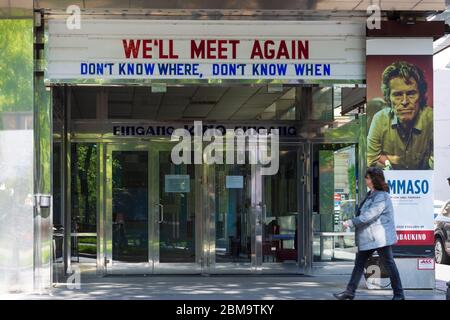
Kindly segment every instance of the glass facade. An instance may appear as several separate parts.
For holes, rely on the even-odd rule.
[[[358,200],[359,126],[354,115],[335,114],[334,86],[319,86],[281,85],[274,90],[266,85],[187,85],[167,86],[163,92],[153,92],[147,87],[72,87],[58,100],[66,105],[66,112],[72,116],[68,125],[70,170],[70,190],[62,190],[71,200],[71,263],[93,262],[96,257],[98,270],[101,274],[230,273],[306,273],[315,263],[352,261],[355,251],[353,234],[339,228],[340,222],[350,215]],[[244,162],[207,164],[175,164],[171,155],[176,142],[169,137],[175,128],[193,129],[193,121],[200,119],[207,128],[226,129],[276,128],[280,129],[279,168],[275,175],[255,176],[261,165],[250,163],[250,153],[246,152]],[[303,109],[315,110],[317,104],[329,106],[319,116]],[[302,130],[308,130],[316,136],[312,141],[301,137]],[[205,159],[208,143],[204,142],[202,159]],[[54,96],[61,97],[63,89],[55,89]],[[304,120],[310,125],[327,130],[306,127]],[[229,146],[220,150],[225,157]],[[195,155],[193,150],[188,156],[194,161]],[[238,159],[237,150],[233,149],[234,159]],[[308,100],[312,104],[308,109],[304,105]],[[315,230],[308,230],[311,222]],[[315,212],[310,216],[311,205]],[[344,144],[337,141],[353,141]],[[95,115],[88,110],[96,110]]]

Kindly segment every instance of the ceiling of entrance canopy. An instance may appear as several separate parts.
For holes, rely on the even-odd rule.
[[[270,93],[267,86],[188,86],[184,87],[168,87],[166,92],[152,92],[150,87],[108,87],[108,119],[141,119],[164,120],[189,120],[193,119],[206,120],[287,120],[294,118],[295,108],[295,87],[284,87]],[[96,88],[80,87],[73,91],[72,109],[76,109],[71,113],[77,118],[90,118],[89,114],[95,110],[95,100]]]
[[[365,11],[369,5],[380,3],[383,10],[403,10],[412,11],[445,10],[445,0],[336,0],[285,0],[281,1],[265,0],[230,0],[226,1],[222,0],[155,0],[151,1],[139,0],[81,0],[77,1],[71,0],[34,0],[35,8],[60,9],[64,9],[71,5],[77,5],[84,9],[103,9],[107,8],[126,9],[151,9],[168,10],[172,9],[197,10],[247,10],[251,11],[266,10],[356,10]]]

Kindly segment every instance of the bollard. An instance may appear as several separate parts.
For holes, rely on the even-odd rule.
[[[445,284],[447,284],[446,299],[446,300],[450,300],[450,281],[449,281]]]

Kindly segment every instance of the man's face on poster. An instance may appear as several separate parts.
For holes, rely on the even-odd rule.
[[[405,124],[414,121],[415,118],[419,111],[419,100],[420,96],[418,88],[417,83],[413,78],[408,79],[408,81],[400,77],[396,77],[391,79],[389,83],[390,87],[390,99],[391,105],[394,111],[400,122],[400,123]]]

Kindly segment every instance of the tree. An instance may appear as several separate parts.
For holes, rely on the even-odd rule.
[[[33,111],[33,89],[32,85],[33,81],[33,23],[31,19],[27,20],[13,19],[0,19],[0,112]]]

